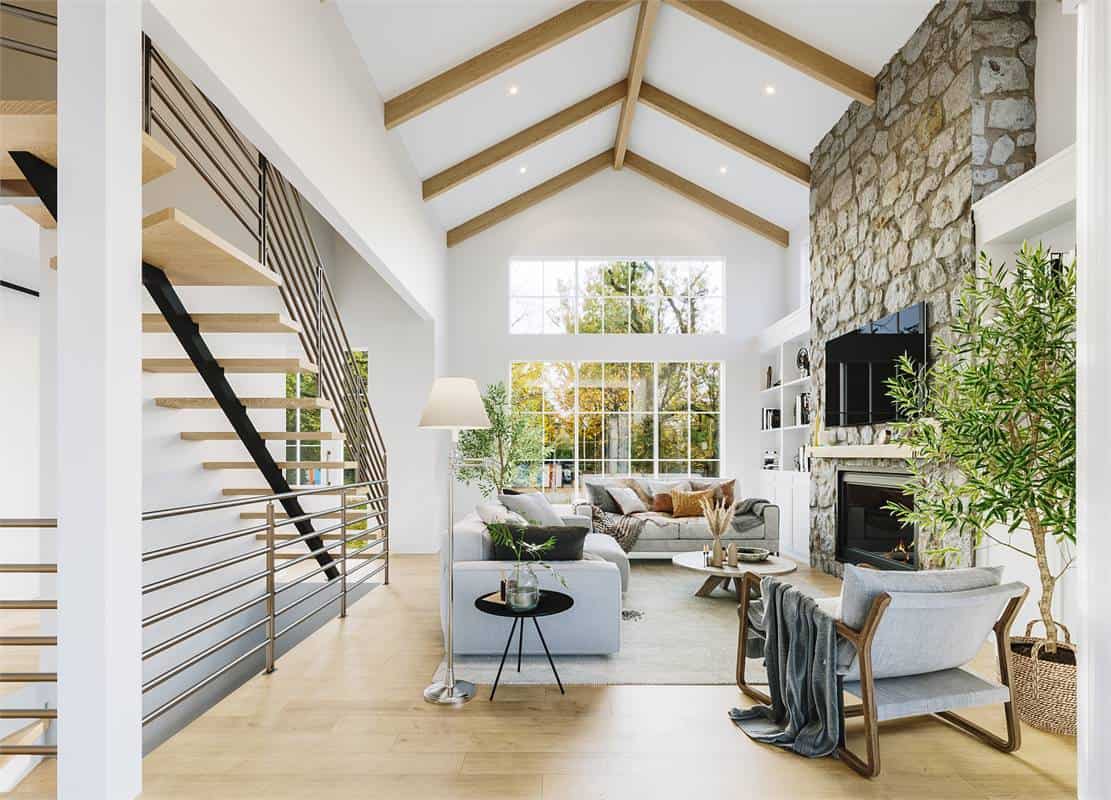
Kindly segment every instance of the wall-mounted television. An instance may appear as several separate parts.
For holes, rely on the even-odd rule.
[[[900,416],[887,393],[886,380],[894,376],[898,358],[905,353],[918,365],[927,363],[928,352],[927,304],[921,302],[860,327],[853,331],[826,342],[825,423],[827,427],[855,426],[896,421]]]

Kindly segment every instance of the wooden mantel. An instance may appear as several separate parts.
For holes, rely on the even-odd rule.
[[[848,445],[818,446],[810,449],[810,455],[815,458],[827,458],[832,459],[843,458],[880,459],[904,459],[912,457],[912,450],[908,447],[901,445],[885,444],[883,445]]]

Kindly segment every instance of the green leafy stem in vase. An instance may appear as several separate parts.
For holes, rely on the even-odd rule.
[[[567,585],[562,575],[550,564],[542,560],[542,555],[552,550],[556,544],[555,536],[551,536],[544,542],[537,544],[525,541],[524,533],[525,529],[519,526],[511,526],[505,523],[491,523],[487,527],[495,544],[510,549],[514,555],[517,570],[524,568],[535,578],[537,568],[548,570],[557,581],[566,589]]]

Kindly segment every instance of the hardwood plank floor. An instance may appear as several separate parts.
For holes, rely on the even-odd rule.
[[[725,717],[729,707],[748,702],[731,686],[643,686],[569,687],[565,697],[554,687],[504,685],[493,704],[480,697],[461,709],[441,709],[425,704],[420,695],[442,655],[437,608],[438,568],[434,556],[396,556],[391,566],[392,582],[353,606],[348,619],[331,621],[278,663],[275,674],[255,678],[149,756],[144,763],[144,798],[298,800],[324,794],[339,798],[481,798],[545,800],[703,797],[904,799],[909,798],[1051,798],[1075,796],[1075,741],[1023,727],[1023,748],[1012,756],[992,750],[934,719],[915,719],[885,723],[881,729],[882,776],[869,782],[833,759],[809,760],[749,741]],[[13,795],[20,798],[53,798],[53,764],[48,761]],[[837,592],[837,580],[802,568],[788,578],[822,595]],[[969,715],[1000,730],[1001,714],[990,708]],[[861,744],[860,721],[849,721],[849,744]],[[992,664],[985,650],[983,667]]]

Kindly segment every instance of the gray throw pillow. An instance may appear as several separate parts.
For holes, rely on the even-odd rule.
[[[875,597],[884,592],[909,592],[926,593],[953,592],[984,588],[999,585],[1002,577],[1003,567],[982,567],[946,570],[905,571],[868,569],[845,563],[841,599],[841,620],[850,627],[859,630],[863,625]]]
[[[499,501],[510,510],[519,514],[531,523],[542,525],[561,526],[565,523],[542,493],[533,493],[517,495],[499,494]]]
[[[602,484],[584,481],[584,486],[587,492],[591,505],[595,506],[606,512],[616,514],[622,514],[621,509],[609,493],[607,486]]]
[[[523,561],[533,560],[552,561],[573,561],[582,560],[584,544],[589,528],[582,526],[511,526],[510,531],[515,539],[523,538],[526,543],[538,545],[543,544],[551,538],[556,539],[553,548],[535,558],[530,558],[526,553],[522,553]],[[495,561],[511,561],[516,559],[511,548],[495,543]]]
[[[636,491],[631,488],[625,487],[610,487],[608,491],[611,496],[620,508],[622,514],[627,515],[648,510],[644,503]]]

